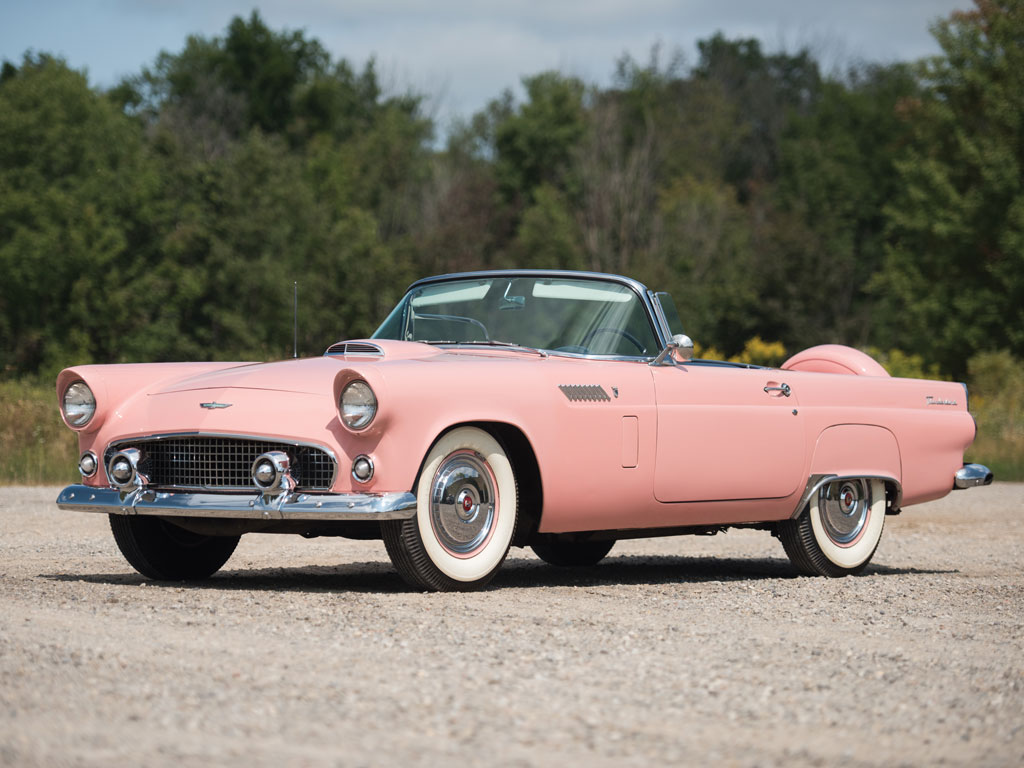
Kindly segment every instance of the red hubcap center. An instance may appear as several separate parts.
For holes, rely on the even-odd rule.
[[[472,499],[469,495],[463,496],[462,505],[463,510],[467,513],[471,511],[473,507],[473,503]]]

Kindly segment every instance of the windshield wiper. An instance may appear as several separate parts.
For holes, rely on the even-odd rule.
[[[546,351],[512,342],[493,340],[468,340],[464,341],[448,340],[418,340],[422,343],[434,345],[480,346],[517,349],[535,353],[544,358],[549,357]]]

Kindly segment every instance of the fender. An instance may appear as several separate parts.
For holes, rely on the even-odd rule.
[[[793,514],[794,518],[798,516],[817,489],[833,478],[875,478],[883,480],[890,493],[892,511],[900,509],[902,493],[902,462],[898,442],[894,434],[887,429],[876,425],[856,424],[845,424],[833,426],[821,432],[816,443],[810,465],[808,484]]]

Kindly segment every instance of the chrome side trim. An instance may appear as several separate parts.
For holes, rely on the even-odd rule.
[[[888,505],[887,511],[897,512],[901,507],[903,493],[901,484],[894,478],[888,476],[874,475],[847,475],[825,474],[813,474],[809,478],[803,494],[790,519],[796,519],[814,496],[824,486],[832,482],[846,480],[879,480],[895,489],[895,493]]]
[[[994,478],[993,472],[983,465],[974,463],[965,464],[961,469],[957,470],[954,477],[954,489],[964,489],[991,484]]]
[[[96,488],[77,484],[64,488],[56,500],[57,506],[63,510],[129,515],[133,514],[174,517],[219,518],[312,521],[335,520],[391,520],[413,518],[416,513],[416,497],[410,492],[380,493],[314,494],[292,493],[270,498],[258,493],[232,494],[167,492],[142,489],[125,494],[113,489]]]

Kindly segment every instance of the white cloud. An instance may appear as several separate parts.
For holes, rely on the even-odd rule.
[[[681,48],[691,63],[695,58],[695,42],[720,30],[730,37],[757,37],[770,49],[810,47],[827,65],[855,57],[882,60],[913,59],[938,50],[928,32],[929,23],[957,8],[969,7],[969,0],[859,0],[850,4],[817,0],[526,0],[514,3],[483,0],[266,0],[259,4],[260,13],[273,29],[300,29],[321,40],[332,54],[361,66],[372,56],[395,89],[413,88],[430,94],[440,102],[442,122],[453,114],[469,115],[508,87],[517,88],[521,78],[554,67],[593,83],[607,84],[618,58],[625,52],[646,63],[651,47],[659,42],[666,54]],[[161,49],[180,51],[188,34],[221,35],[234,15],[249,17],[253,4],[231,0],[53,0],[10,10],[0,26],[0,57],[17,60],[27,48],[64,54],[72,66],[88,68],[93,82],[106,86],[150,63]]]

